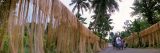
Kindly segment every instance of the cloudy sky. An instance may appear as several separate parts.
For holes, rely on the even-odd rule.
[[[111,22],[113,22],[112,26],[114,26],[114,29],[111,31],[115,32],[122,31],[125,29],[123,29],[124,23],[126,20],[134,20],[134,18],[130,16],[130,13],[133,11],[130,7],[134,6],[132,5],[134,1],[135,0],[123,0],[120,2],[118,2],[119,6],[119,11],[116,12],[111,15],[111,19],[113,19],[113,21]],[[83,16],[83,17],[87,17],[87,18],[86,22],[89,23],[85,25],[87,28],[91,19],[90,16],[94,14],[93,13],[85,12]],[[67,8],[71,11],[73,7],[74,6],[69,6],[69,5],[71,2],[71,0],[61,0],[63,4],[67,6]]]

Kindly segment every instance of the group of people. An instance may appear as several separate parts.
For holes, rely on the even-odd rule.
[[[120,35],[116,34],[116,36],[114,37],[112,42],[113,48],[120,49],[122,49],[122,51],[125,47],[125,41],[122,39]]]

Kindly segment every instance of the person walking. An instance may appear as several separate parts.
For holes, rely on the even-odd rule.
[[[123,51],[125,43],[120,34],[116,34],[116,45],[117,49],[122,49]]]

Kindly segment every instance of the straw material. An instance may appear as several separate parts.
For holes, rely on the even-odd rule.
[[[32,0],[34,1],[26,0],[19,0],[17,3],[13,2],[12,3],[12,4],[16,4],[18,5],[13,5],[10,7],[17,7],[15,8],[19,10],[17,11],[16,9],[14,12],[10,12],[10,15],[8,21],[9,21],[8,24],[9,42],[11,53],[25,53],[26,49],[28,49],[28,52],[31,53],[96,53],[96,52],[101,50],[102,49],[98,46],[101,45],[103,49],[104,47],[105,49],[106,42],[102,40],[104,42],[100,43],[99,42],[99,37],[94,34],[80,23],[77,19],[73,14],[73,13],[68,10],[59,0]],[[25,41],[29,44],[24,44],[24,42]],[[23,38],[28,38],[28,40],[27,40]],[[14,14],[15,13],[17,14]],[[27,35],[24,35],[25,34]],[[26,46],[27,45],[29,46]]]
[[[140,32],[140,37],[142,38],[142,42],[143,46],[149,45],[147,46],[151,47],[158,47],[159,45],[160,39],[160,35],[159,37],[160,33],[160,22],[159,22],[155,24]],[[134,46],[132,45],[137,45],[138,43],[138,39],[137,35],[139,34],[135,33],[132,33],[129,37],[125,38],[125,40],[129,46],[130,47]]]

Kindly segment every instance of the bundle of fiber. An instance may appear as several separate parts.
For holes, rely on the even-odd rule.
[[[102,48],[104,48],[106,44],[104,40],[101,44],[100,42],[99,44],[100,38],[91,32],[90,30],[83,26],[84,25],[80,22],[78,20],[74,14],[67,9],[59,0],[36,0],[32,1],[28,0],[18,0],[18,2],[11,2],[18,5],[13,5],[10,7],[16,7],[16,9],[11,12],[10,13],[8,25],[9,39],[9,44],[11,49],[11,53],[16,53],[21,52],[19,53],[24,53],[27,51],[30,53],[95,53],[96,51],[100,51],[100,49],[101,49],[99,45],[102,45]],[[15,0],[11,0],[13,1]],[[14,14],[15,13],[17,14]],[[26,39],[27,38],[29,39]],[[27,43],[24,43],[25,42]]]

